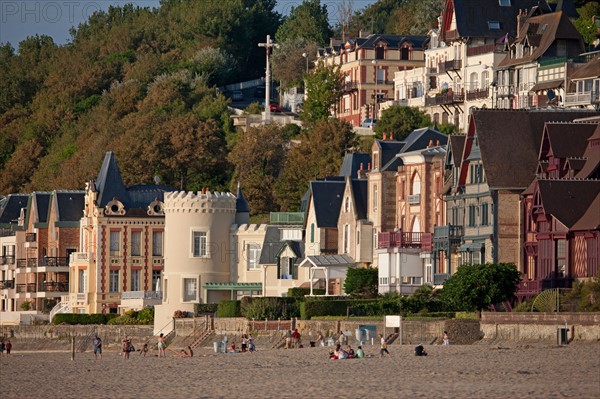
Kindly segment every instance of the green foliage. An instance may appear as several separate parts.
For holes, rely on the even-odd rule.
[[[241,310],[241,302],[238,300],[223,300],[218,303],[217,312],[217,317],[242,317]]]
[[[295,287],[293,288],[289,288],[288,291],[287,297],[292,298],[303,298],[306,296],[310,295],[310,288],[305,288]],[[313,289],[313,294],[316,295],[324,295],[325,293],[325,289]]]
[[[119,317],[119,315],[110,313],[111,314],[58,314],[53,317],[52,323],[56,325],[65,324],[74,325],[81,324],[79,325],[99,324],[103,325],[108,323],[112,319]]]
[[[138,312],[137,317],[138,321],[139,320],[145,324],[153,324],[154,320],[154,315],[155,309],[152,305],[152,307],[148,307]]]
[[[32,306],[32,303],[29,301],[25,301],[20,304],[20,306],[21,310],[26,311],[27,311],[31,310]]]
[[[300,115],[302,120],[309,124],[322,120],[330,118],[335,104],[341,99],[343,92],[344,75],[340,72],[340,65],[332,65],[328,66],[321,62],[319,62],[313,72],[306,77],[306,98],[303,110]]]
[[[454,310],[479,311],[486,308],[491,304],[503,302],[511,298],[517,290],[518,284],[520,280],[520,273],[514,264],[501,263],[499,264],[472,264],[460,266],[455,274],[454,274],[444,283],[444,287],[442,291],[442,299],[448,303]]]
[[[300,316],[300,310],[297,298],[273,297],[244,297],[242,300],[242,315],[248,319],[254,319],[258,320],[265,319],[273,320],[281,318],[282,319],[289,319]]]
[[[514,312],[531,312],[532,308],[533,300],[527,300],[520,303],[516,306],[512,308],[513,313]],[[535,310],[536,309],[532,310],[535,311]]]
[[[96,94],[93,95],[75,104],[73,108],[74,112],[78,115],[80,115],[87,112],[92,108],[100,101],[101,97],[100,95]]]
[[[304,87],[304,79],[308,69],[316,59],[317,55],[318,45],[315,43],[301,37],[294,37],[281,43],[279,47],[274,50],[272,60],[273,77],[280,82],[282,88],[299,87]]]
[[[316,43],[321,46],[327,45],[332,34],[329,24],[329,20],[327,8],[325,4],[321,4],[320,0],[304,0],[298,7],[292,6],[289,15],[281,25],[275,35],[277,42],[282,43],[295,38],[302,38]]]
[[[429,116],[415,107],[409,107],[397,105],[394,105],[381,112],[381,119],[378,121],[374,130],[378,138],[382,137],[383,133],[392,134],[395,140],[401,141],[414,130],[420,128],[430,126],[431,122]]]
[[[348,268],[344,286],[344,290],[349,296],[357,298],[373,298],[377,296],[378,292],[378,269],[370,267],[368,268]]]
[[[251,102],[244,110],[245,115],[246,114],[250,114],[259,115],[262,113],[263,109],[259,102],[253,101],[255,102]]]
[[[574,23],[576,28],[582,36],[586,44],[590,44],[595,41],[598,30],[600,27],[592,22],[592,16],[600,17],[600,2],[594,1],[589,1],[577,9],[579,17]]]
[[[195,316],[208,313],[213,314],[217,312],[218,308],[218,304],[202,304],[196,303],[198,304],[194,304],[194,312]]]
[[[567,297],[569,299],[577,299],[577,306],[576,310],[579,312],[600,312],[600,277],[596,277],[592,279],[584,282],[577,282]]]

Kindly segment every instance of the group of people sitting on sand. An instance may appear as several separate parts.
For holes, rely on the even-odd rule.
[[[253,339],[251,335],[249,336],[245,334],[243,334],[241,340],[241,348],[239,351],[240,353],[245,352],[252,353],[256,351],[256,347]],[[235,342],[231,342],[228,349],[228,353],[237,353],[238,351],[236,348]]]
[[[329,359],[334,360],[348,359],[357,358],[364,358],[365,356],[362,346],[359,345],[356,352],[352,349],[351,345],[347,345],[346,350],[343,349],[341,344],[337,343],[335,351],[331,351],[329,354]]]

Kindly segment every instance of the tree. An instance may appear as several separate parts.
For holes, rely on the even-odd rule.
[[[305,191],[309,181],[319,177],[338,175],[345,153],[356,146],[358,142],[351,125],[346,122],[337,119],[319,120],[309,129],[303,131],[300,136],[300,144],[292,148],[289,153],[283,170],[275,186],[275,190],[278,203],[284,211],[291,211],[299,208],[301,198]]]
[[[378,269],[370,267],[366,268],[349,268],[347,271],[346,278],[344,284],[344,289],[345,293],[352,297],[363,298],[367,299],[377,297],[378,293]]]
[[[197,51],[189,61],[188,68],[190,71],[202,77],[208,85],[212,86],[214,85],[218,86],[223,85],[229,82],[236,69],[236,60],[224,50],[211,47],[206,47]]]
[[[278,29],[275,36],[277,42],[282,43],[294,38],[303,38],[316,43],[321,46],[327,45],[333,33],[330,27],[328,15],[327,6],[321,4],[320,0],[305,0],[297,7],[292,7],[288,16]]]
[[[301,119],[308,124],[316,122],[316,121],[329,118],[335,104],[341,99],[343,92],[344,75],[341,73],[339,65],[334,65],[328,66],[323,63],[318,63],[313,73],[307,76],[306,83],[306,98],[303,111],[301,114]]]
[[[282,128],[276,125],[267,125],[259,127],[249,127],[246,132],[240,130],[235,144],[228,156],[229,161],[235,166],[231,189],[233,193],[238,182],[240,183],[253,214],[264,214],[277,209],[273,188],[282,170],[287,150],[287,142],[283,137]]]
[[[374,129],[378,138],[381,138],[384,132],[388,134],[393,134],[395,140],[399,140],[403,139],[414,130],[420,128],[430,126],[431,122],[429,116],[415,107],[409,107],[398,105],[394,105],[384,110],[381,114],[381,118],[377,123],[375,129]]]
[[[474,311],[480,311],[492,304],[499,303],[508,300],[516,293],[520,279],[520,273],[514,264],[505,263],[493,264],[469,264],[460,266],[455,274],[450,277],[445,283],[441,294],[442,299],[457,310]]]
[[[304,38],[299,37],[297,38],[292,38],[280,44],[280,46],[273,51],[272,61],[273,77],[280,82],[282,87],[286,88],[293,87],[303,87],[305,74],[307,73],[307,65],[311,65],[316,58],[318,45],[314,42],[311,42]]]
[[[579,18],[573,23],[579,32],[583,37],[586,44],[590,44],[597,39],[598,27],[593,23],[592,18],[593,16],[600,17],[600,3],[596,1],[592,1],[587,3],[577,10],[579,14]]]

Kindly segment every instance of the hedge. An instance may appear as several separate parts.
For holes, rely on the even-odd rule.
[[[288,298],[302,298],[306,296],[310,295],[310,288],[305,288],[295,287],[293,288],[289,288],[288,291],[288,295],[287,293]],[[313,295],[325,295],[326,290],[324,289],[313,289]]]
[[[112,313],[106,314],[63,314],[61,313],[54,316],[51,323],[56,325],[63,324],[67,324],[74,325],[79,324],[83,325],[92,324],[107,324],[108,321],[114,318],[119,317],[119,314]]]
[[[243,297],[241,303],[242,315],[248,319],[254,319],[259,320],[268,319],[273,320],[281,318],[282,319],[289,319],[300,316],[300,312],[299,305],[300,301],[298,298],[280,297]]]
[[[356,300],[350,299],[337,299],[333,300],[307,297],[304,302],[300,307],[300,314],[301,318],[306,320],[316,316],[345,316],[376,317],[393,314],[400,314],[405,317],[414,314],[431,317],[452,317],[455,315],[451,312],[440,312],[444,307],[442,303],[434,300],[424,301],[420,299],[416,300],[410,297],[405,297],[398,299],[385,299],[381,298],[375,299]]]
[[[198,304],[194,304],[194,314],[197,315],[205,314],[209,313],[212,314],[216,313],[218,309],[218,305],[216,304],[202,304],[196,303]]]
[[[223,300],[218,303],[217,310],[217,317],[241,317],[241,302],[238,300]]]

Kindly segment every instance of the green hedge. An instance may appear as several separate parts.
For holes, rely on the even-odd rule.
[[[294,288],[289,288],[288,291],[288,295],[286,295],[290,298],[303,298],[306,296],[310,295],[310,288],[304,288],[296,287]],[[325,289],[313,289],[313,294],[316,295],[325,295]]]
[[[213,314],[217,312],[218,308],[218,304],[201,304],[197,303],[199,304],[194,304],[194,313],[195,315],[199,315],[209,313]]]
[[[298,298],[280,297],[243,297],[241,303],[242,311],[242,315],[248,319],[262,320],[266,319],[273,320],[281,318],[282,319],[290,319],[294,317],[300,317],[300,301]]]
[[[242,317],[241,310],[241,302],[238,300],[223,300],[218,303],[217,310],[217,317]]]
[[[61,324],[67,324],[74,325],[79,324],[83,325],[92,324],[107,324],[109,320],[118,317],[120,315],[112,313],[114,314],[58,314],[53,317],[52,323],[56,325]]]
[[[454,312],[441,312],[444,307],[440,301],[434,300],[424,300],[420,299],[416,300],[410,297],[404,297],[397,299],[392,299],[384,298],[360,300],[346,299],[336,299],[332,300],[323,298],[311,298],[307,297],[304,302],[300,307],[300,317],[305,320],[309,319],[315,316],[342,316],[379,317],[385,315],[396,314],[400,314],[405,317],[409,315],[417,314],[424,317],[439,317],[450,318],[454,317]]]

